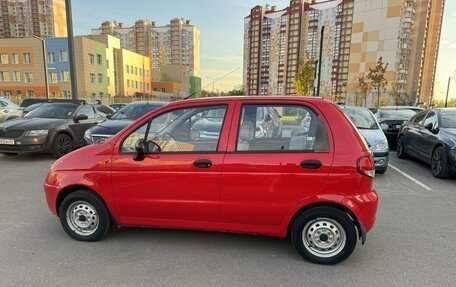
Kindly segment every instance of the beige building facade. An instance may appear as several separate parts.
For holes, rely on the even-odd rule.
[[[353,96],[348,88],[358,77],[366,75],[380,57],[389,65],[386,74],[389,85],[383,93],[387,97],[392,91],[392,86],[396,86],[404,98],[413,99],[418,103],[424,104],[428,103],[433,92],[436,65],[444,6],[444,0],[335,0],[324,1],[304,0],[292,0],[289,7],[279,10],[275,7],[255,6],[244,20],[244,85],[247,93],[267,95],[294,94],[294,81],[299,68],[299,60],[306,58],[313,61],[318,59],[320,55],[321,30],[324,26],[321,69],[321,96],[338,95],[345,99]]]
[[[43,37],[66,37],[67,33],[65,4],[65,0],[0,0],[0,39],[9,38],[29,38],[34,36]]]

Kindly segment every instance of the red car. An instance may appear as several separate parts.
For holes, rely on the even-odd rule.
[[[350,256],[359,238],[364,242],[375,221],[378,197],[372,186],[375,168],[371,153],[362,137],[341,110],[335,105],[322,99],[306,97],[228,97],[179,101],[150,112],[103,144],[89,146],[73,152],[55,162],[48,175],[44,186],[47,202],[52,212],[59,217],[64,230],[74,239],[84,241],[98,241],[111,230],[121,227],[138,226],[211,230],[268,235],[283,238],[289,236],[298,252],[309,261],[324,264],[338,263]],[[281,124],[283,114],[296,114],[296,121],[287,121],[278,133],[267,135],[271,125]],[[264,106],[277,110],[277,118],[262,116]],[[301,122],[310,118],[310,124]]]

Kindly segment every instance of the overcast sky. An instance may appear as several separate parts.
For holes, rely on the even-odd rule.
[[[111,0],[107,1],[95,0],[78,0],[72,2],[75,35],[89,34],[91,28],[99,27],[104,20],[116,20],[130,27],[138,19],[147,19],[156,21],[158,25],[165,25],[173,18],[184,18],[190,20],[200,28],[201,66],[201,75],[203,79],[203,86],[209,86],[205,89],[212,90],[212,79],[219,78],[238,68],[241,68],[216,84],[215,89],[226,90],[231,89],[242,82],[243,34],[243,20],[253,6],[266,4],[275,5],[280,9],[290,4],[288,0],[273,1],[257,0],[184,0],[163,1],[153,0]],[[438,79],[436,85],[439,89],[438,94],[443,97],[446,90],[448,76],[456,72],[456,19],[456,0],[447,0],[438,69]],[[452,95],[456,96],[456,79],[453,83]]]

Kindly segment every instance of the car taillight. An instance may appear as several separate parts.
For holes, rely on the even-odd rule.
[[[362,175],[364,175],[369,177],[374,178],[375,174],[375,165],[372,157],[370,156],[364,156],[360,158],[359,158],[357,162],[357,171]]]

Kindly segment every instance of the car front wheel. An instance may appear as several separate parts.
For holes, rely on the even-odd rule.
[[[54,140],[54,141],[52,149],[52,157],[57,158],[59,158],[69,153],[74,150],[74,147],[72,139],[69,135],[65,134],[58,134]]]
[[[356,245],[357,237],[356,228],[353,222],[347,214],[340,210],[333,207],[324,206],[322,207],[315,207],[305,211],[297,217],[292,227],[291,236],[293,244],[299,254],[307,260],[314,263],[321,264],[335,264],[343,261],[351,255]]]
[[[62,227],[69,236],[79,241],[89,241],[91,242],[101,240],[110,230],[111,222],[108,210],[102,200],[96,195],[90,191],[86,190],[80,190],[72,193],[65,197],[60,206],[59,211],[59,216]]]
[[[433,176],[437,178],[444,179],[451,177],[451,173],[450,168],[448,164],[448,160],[445,151],[443,147],[437,147],[434,151],[432,155],[431,162],[431,168]]]

